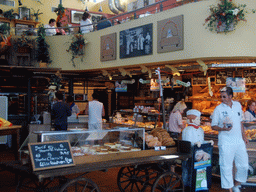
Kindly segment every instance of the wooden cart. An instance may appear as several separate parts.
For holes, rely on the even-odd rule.
[[[91,180],[85,177],[86,174],[93,171],[104,170],[116,167],[122,167],[118,174],[118,186],[121,192],[126,191],[133,192],[151,190],[152,192],[175,191],[185,191],[181,177],[177,174],[171,171],[170,167],[176,164],[177,160],[186,160],[190,157],[190,153],[183,153],[177,152],[177,147],[174,148],[166,149],[166,151],[161,151],[147,150],[139,152],[132,152],[126,153],[127,158],[115,158],[110,158],[103,161],[98,161],[96,158],[95,162],[89,162],[82,163],[81,159],[75,159],[76,165],[71,167],[67,167],[52,169],[37,171],[33,171],[31,163],[23,165],[22,166],[21,161],[3,162],[0,163],[0,169],[10,171],[18,175],[19,179],[16,192],[26,192],[30,191],[43,192],[47,191],[48,192],[56,191],[63,192],[75,191],[76,192],[81,191],[99,192],[100,190],[98,186]],[[68,175],[72,175],[72,179],[67,177]]]

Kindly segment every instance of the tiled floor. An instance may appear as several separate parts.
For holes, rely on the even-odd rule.
[[[99,186],[101,191],[104,192],[119,192],[120,190],[118,189],[117,182],[117,175],[120,168],[112,168],[114,169],[110,169],[105,172],[99,171],[92,172],[85,175],[86,178],[90,178],[92,180]],[[15,180],[15,175],[12,173],[5,171],[0,171],[0,192],[15,192],[16,187]],[[5,161],[12,160],[15,158],[10,150],[0,149],[0,161]],[[222,192],[226,191],[220,188],[220,181],[219,179],[213,178],[212,187],[209,192]],[[249,190],[244,190],[247,192],[252,192]],[[145,191],[149,192],[150,190]]]

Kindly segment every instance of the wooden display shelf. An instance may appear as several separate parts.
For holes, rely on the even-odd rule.
[[[137,100],[135,101],[140,100],[151,100],[156,101],[157,99],[158,98],[146,97],[134,97],[134,100]]]

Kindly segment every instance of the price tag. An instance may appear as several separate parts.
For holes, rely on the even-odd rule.
[[[161,148],[160,146],[161,150],[166,150],[166,146],[161,146]]]
[[[155,148],[155,151],[160,151],[160,147],[158,146],[153,147]]]

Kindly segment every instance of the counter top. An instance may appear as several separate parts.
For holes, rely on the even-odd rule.
[[[0,127],[0,130],[6,130],[15,129],[19,129],[23,127],[20,125],[11,125],[13,126],[4,127]]]

